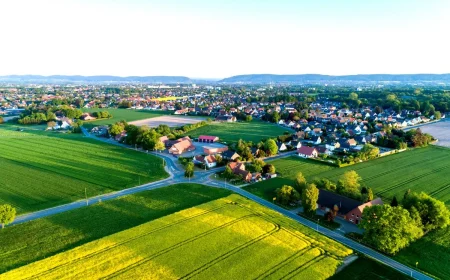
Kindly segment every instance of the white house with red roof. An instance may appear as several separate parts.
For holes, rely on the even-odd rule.
[[[303,146],[298,149],[297,148],[297,152],[300,157],[309,158],[316,158],[318,155],[318,151],[313,147]]]

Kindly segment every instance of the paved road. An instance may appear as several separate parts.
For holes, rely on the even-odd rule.
[[[140,192],[164,187],[173,184],[190,182],[201,183],[209,186],[223,188],[230,190],[299,222],[305,226],[318,231],[326,236],[343,244],[354,250],[358,251],[416,279],[432,279],[426,275],[397,262],[390,258],[346,237],[338,232],[332,231],[276,205],[250,193],[240,188],[229,185],[225,183],[209,179],[210,175],[219,171],[217,169],[201,172],[196,172],[197,175],[191,179],[187,179],[183,176],[183,172],[174,159],[167,155],[151,152],[154,154],[163,158],[166,164],[165,169],[170,174],[169,178],[159,181],[107,194],[101,195],[84,200],[79,201],[35,212],[23,215],[17,217],[13,224],[18,224],[44,217],[72,210],[96,203]],[[285,157],[292,155],[294,153],[286,153],[270,158],[269,160]],[[102,139],[89,135],[87,132],[83,131],[87,137],[95,139]],[[107,138],[102,141],[122,146],[122,144],[110,142]]]

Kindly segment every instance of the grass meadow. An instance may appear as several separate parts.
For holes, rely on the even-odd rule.
[[[106,237],[3,274],[0,279],[53,279],[68,278],[77,279],[81,278],[166,279],[182,278],[209,279],[280,279],[285,278],[308,279],[325,279],[334,274],[342,259],[352,253],[351,250],[281,215],[237,195],[232,195],[179,212]]]
[[[190,131],[185,135],[195,138],[201,135],[209,135],[218,136],[221,141],[230,142],[236,142],[240,139],[257,143],[263,139],[274,138],[283,134],[285,132],[290,130],[277,125],[255,120],[251,122],[236,122],[232,123],[222,122],[213,122],[206,126]]]
[[[125,109],[101,108],[94,108],[88,109],[84,108],[82,112],[90,112],[107,111],[112,114],[113,117],[109,119],[104,119],[85,122],[86,127],[92,126],[105,125],[109,125],[122,120],[129,122],[150,118],[166,115],[170,115],[174,112],[166,111],[143,110]]]
[[[0,232],[0,274],[4,272],[45,258],[112,234],[131,228],[166,215],[229,195],[230,191],[194,184],[179,184],[143,192],[92,205],[82,208],[17,225],[7,227]]]
[[[86,138],[79,134],[66,134],[55,132],[47,132],[25,128],[22,132],[14,130],[14,126],[2,125],[0,129],[0,164],[1,168],[0,177],[1,186],[0,191],[0,204],[8,203],[17,208],[18,214],[35,211],[85,198],[85,189],[88,196],[94,196],[135,186],[139,184],[160,180],[168,176],[163,167],[162,160],[154,156],[103,143],[95,140]]]

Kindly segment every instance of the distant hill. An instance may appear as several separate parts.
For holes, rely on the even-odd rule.
[[[248,75],[242,75],[234,76],[220,80],[218,83],[223,83],[234,84],[238,83],[245,84],[257,84],[280,83],[285,83],[300,84],[307,83],[330,82],[383,82],[381,81],[391,82],[450,82],[450,74],[381,74],[353,75],[337,76],[314,74],[288,75],[260,74],[252,74]]]
[[[192,83],[192,80],[190,78],[182,76],[131,76],[127,77],[111,76],[82,76],[76,75],[72,76],[68,75],[54,75],[50,76],[30,75],[11,75],[7,76],[0,76],[0,82],[10,82],[23,83],[27,82],[36,83],[140,83],[157,84],[161,83],[166,84],[174,84],[178,83],[185,84]]]

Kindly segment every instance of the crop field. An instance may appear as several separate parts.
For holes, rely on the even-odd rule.
[[[303,159],[295,156],[272,161],[277,170],[284,179],[289,179],[292,184],[297,172],[302,172],[309,182],[316,178],[327,178],[336,182],[345,171],[354,170],[362,177],[362,184],[372,188],[377,195],[389,201],[394,195],[400,200],[408,189],[418,192],[425,192],[449,205],[450,203],[450,183],[449,179],[450,165],[450,149],[436,146],[430,146],[426,148],[416,149],[384,157],[374,160],[341,168],[330,166],[311,160]],[[256,189],[260,185],[268,188],[272,185],[273,191],[280,186],[269,181],[258,183],[249,188]]]
[[[85,112],[90,112],[107,111],[113,115],[113,117],[109,119],[105,119],[90,121],[85,123],[85,126],[93,126],[114,124],[116,122],[123,120],[129,122],[156,117],[167,115],[170,115],[174,112],[164,111],[141,110],[125,109],[101,108],[93,108],[91,109],[81,109]]]
[[[149,127],[156,127],[159,125],[166,125],[169,127],[180,127],[187,124],[195,124],[200,122],[206,120],[206,118],[199,117],[181,116],[160,116],[158,117],[154,117],[149,119],[145,119],[131,122],[129,123],[140,127],[144,125],[145,125]]]
[[[138,193],[126,196],[66,212],[20,224],[7,227],[1,231],[0,238],[1,249],[0,258],[0,274],[12,269],[34,262],[112,234],[131,228],[152,220],[207,202],[230,195],[231,191],[195,184],[179,184],[166,187]]]
[[[231,279],[280,279],[285,278],[308,279],[325,279],[334,274],[342,259],[352,253],[351,250],[277,213],[249,201],[237,195],[233,195],[179,212],[106,237],[65,252],[0,275],[0,279],[53,279],[68,278],[77,279],[82,278],[91,279],[95,278],[158,279],[189,278],[204,279],[222,278]]]
[[[193,130],[186,134],[192,137],[197,137],[201,135],[211,135],[218,136],[221,141],[232,142],[236,142],[240,139],[247,141],[251,141],[255,143],[259,142],[263,139],[272,138],[276,138],[277,136],[284,135],[282,134],[290,129],[284,128],[274,124],[257,121],[253,121],[251,122],[243,122],[227,123],[213,122],[209,125]]]
[[[8,203],[16,207],[19,214],[42,209],[82,199],[86,196],[93,196],[127,188],[167,177],[162,164],[162,160],[154,156],[103,143],[75,134],[65,134],[54,132],[48,132],[26,129],[21,132],[15,131],[13,126],[0,126],[0,164],[1,168],[0,177],[1,186],[0,191],[0,204]]]

